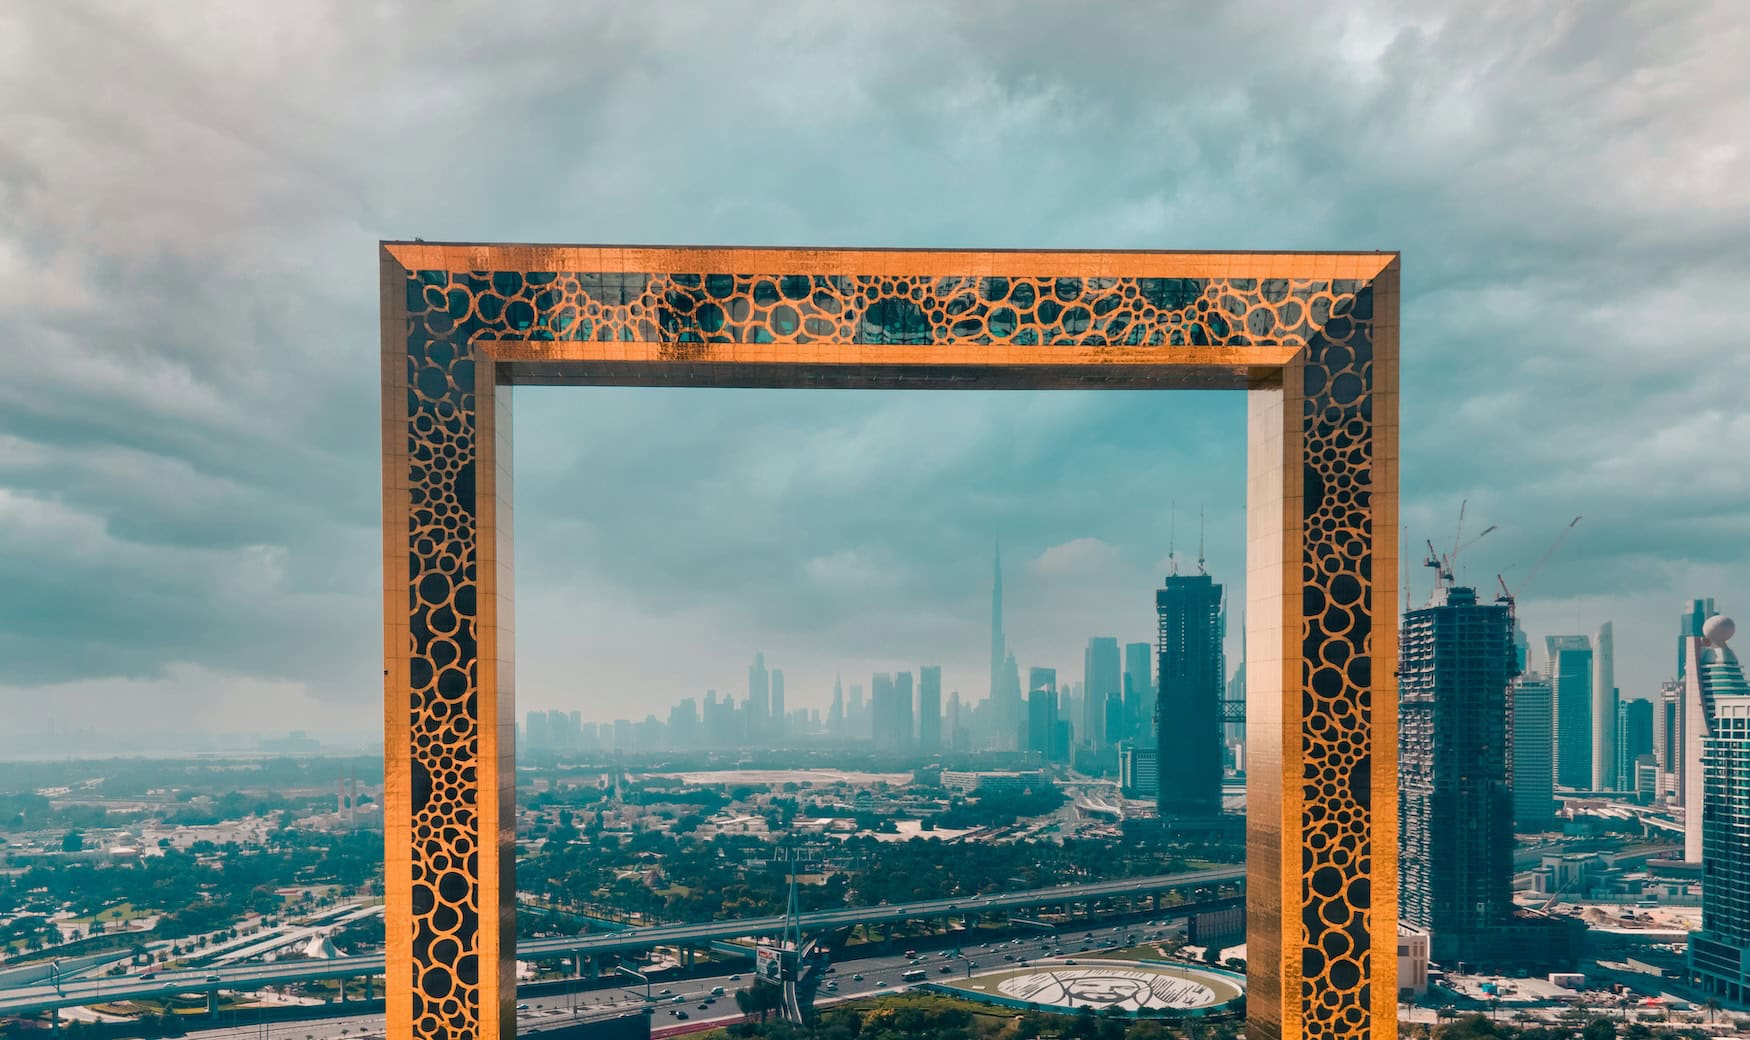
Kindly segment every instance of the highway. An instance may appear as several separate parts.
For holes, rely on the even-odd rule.
[[[944,957],[946,950],[925,951],[918,966],[928,971],[930,982],[965,977],[972,963],[977,971],[998,969],[1045,956],[1047,950],[1055,950],[1059,956],[1080,957],[1088,946],[1090,954],[1134,935],[1140,940],[1162,938],[1177,920],[1168,909],[1149,923],[1100,928],[1072,927],[1062,931],[1062,942],[1043,934],[964,947],[960,958]],[[654,1000],[652,1034],[658,1038],[723,1026],[741,1018],[734,1002],[734,990],[750,985],[751,973],[742,972],[674,982],[654,981],[650,990]],[[633,985],[533,998],[518,1004],[517,1033],[521,1035],[567,1026],[579,1021],[613,1017],[637,1011],[646,1005],[643,985]],[[382,1040],[385,1024],[381,1013],[323,1019],[228,1026],[187,1032],[187,1040]],[[836,961],[816,994],[815,1007],[906,989],[901,974],[915,966],[897,954]],[[712,989],[723,987],[723,995],[713,997]]]
[[[230,990],[246,990],[327,979],[382,976],[385,960],[379,955],[224,966],[126,976],[82,978],[64,982],[59,988],[49,985],[22,987],[0,993],[0,1016],[24,1015],[60,1008],[123,1000]],[[1243,865],[1185,873],[893,905],[814,912],[801,916],[802,931],[812,934],[858,925],[1026,909],[1114,896],[1143,895],[1243,881]],[[618,932],[531,940],[518,943],[518,960],[538,960],[574,954],[593,955],[644,950],[657,946],[702,946],[714,940],[781,934],[785,925],[782,915],[759,918],[649,927]]]

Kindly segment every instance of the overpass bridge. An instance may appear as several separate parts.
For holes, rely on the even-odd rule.
[[[249,990],[331,979],[367,978],[384,974],[384,957],[379,954],[318,960],[292,960],[258,964],[240,964],[116,977],[95,977],[64,981],[60,986],[38,984],[0,992],[0,1017],[33,1014],[68,1007],[127,1000],[205,993],[214,1007],[219,990]],[[1022,910],[1088,905],[1107,900],[1136,900],[1245,882],[1245,867],[1234,866],[1183,873],[880,906],[828,910],[802,914],[799,922],[804,933],[817,933],[856,926],[971,917]],[[517,947],[518,960],[596,957],[647,950],[659,946],[694,948],[729,939],[783,934],[786,921],[782,914],[758,918],[653,926],[603,934],[556,937],[521,941]]]

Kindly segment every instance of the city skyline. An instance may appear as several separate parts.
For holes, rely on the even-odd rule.
[[[368,287],[378,238],[1189,249],[1233,246],[1231,228],[1259,229],[1248,246],[1403,250],[1402,511],[1411,544],[1451,545],[1459,502],[1498,531],[1465,553],[1459,579],[1486,591],[1502,570],[1538,640],[1613,622],[1623,697],[1647,697],[1670,675],[1672,605],[1750,587],[1750,499],[1743,468],[1711,459],[1750,435],[1741,406],[1746,160],[1696,143],[1734,139],[1743,108],[1729,7],[1617,12],[1610,19],[1537,6],[1482,19],[1383,6],[1366,14],[1295,9],[1297,33],[1261,39],[1249,11],[1198,10],[1207,38],[1251,48],[1266,75],[1236,79],[1220,64],[1228,46],[1162,64],[1134,19],[1177,17],[1171,9],[1042,10],[1036,18],[982,19],[953,7],[796,14],[821,43],[804,51],[776,48],[755,36],[774,16],[766,5],[713,4],[682,19],[620,19],[588,6],[505,20],[468,8],[421,20],[422,45],[382,54],[371,10],[338,7],[316,18],[270,6],[226,14],[169,6],[109,14],[111,32],[64,5],[29,5],[1,16],[21,80],[0,115],[43,128],[0,159],[0,235],[11,378],[0,388],[0,703],[16,732],[339,729],[370,733],[379,712],[379,393],[369,356],[377,297]],[[731,668],[755,648],[789,661],[789,696],[797,704],[831,691],[827,655],[850,675],[939,660],[945,691],[971,696],[986,640],[979,582],[1000,531],[1017,564],[1082,545],[1121,559],[1136,579],[1139,602],[1160,575],[1170,500],[1183,550],[1192,544],[1192,510],[1210,505],[1209,534],[1240,527],[1240,487],[1221,493],[1244,428],[1244,399],[1068,395],[1015,408],[998,395],[956,394],[947,420],[919,420],[933,406],[906,394],[600,391],[570,396],[517,391],[519,697],[531,706],[574,707],[578,633],[637,649],[608,679],[625,691],[680,642],[702,661]],[[842,647],[825,656],[817,670],[788,642],[794,616],[818,617],[820,575],[873,575],[863,595],[942,586],[875,619],[892,628],[853,659]],[[723,82],[758,82],[768,116],[709,125],[714,163],[651,162]],[[1009,639],[1067,675],[1092,634],[1142,639],[1147,631],[1066,612],[1060,649],[1015,604]],[[407,103],[455,89],[456,56],[444,40],[476,43],[462,108]],[[534,93],[565,114],[565,133],[501,116]],[[1683,120],[1645,119],[1642,79],[1606,71],[1648,69]],[[958,489],[977,491],[973,516],[906,515]],[[861,495],[794,494],[799,483],[866,474]],[[612,61],[576,61],[566,40],[618,40]],[[476,154],[524,155],[514,170],[453,157],[456,140]],[[1535,577],[1535,562],[1574,515],[1586,518]],[[938,536],[929,550],[877,535],[909,526]],[[1364,129],[1356,148],[1332,148],[1328,121]],[[1050,129],[1054,145],[1039,164],[1011,161]],[[1028,478],[1008,488],[986,478],[1006,457]],[[677,677],[677,692],[728,685],[720,674]],[[694,552],[684,542],[718,524],[732,537]],[[1236,552],[1210,568],[1236,589],[1243,575]],[[907,112],[904,145],[871,148]],[[827,89],[836,117],[793,101]],[[1105,528],[1137,515],[1147,538]],[[1409,566],[1415,602],[1426,596],[1426,574]]]

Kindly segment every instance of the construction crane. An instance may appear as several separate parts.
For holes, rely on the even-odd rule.
[[[1490,525],[1467,542],[1462,540],[1463,521],[1468,499],[1461,506],[1458,528],[1451,553],[1443,555],[1438,552],[1430,539],[1425,541],[1428,552],[1423,564],[1436,572],[1436,588],[1442,587],[1450,588],[1456,583],[1456,566],[1459,555],[1498,529],[1498,525]]]
[[[1520,584],[1519,594],[1523,595],[1527,587],[1541,571],[1572,530],[1583,518],[1577,515],[1563,528],[1534,565]],[[1506,584],[1503,575],[1498,573],[1497,579],[1501,592],[1499,599],[1507,603],[1511,609],[1516,603],[1516,597]]]
[[[1453,574],[1448,565],[1447,558],[1438,554],[1431,539],[1425,540],[1428,552],[1423,565],[1434,570],[1436,574],[1436,590],[1443,584],[1449,588],[1453,581]]]

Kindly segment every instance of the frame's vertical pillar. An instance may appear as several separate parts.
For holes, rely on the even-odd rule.
[[[1299,794],[1288,778],[1299,753],[1297,721],[1299,574],[1285,563],[1298,553],[1299,467],[1286,464],[1299,458],[1298,436],[1285,445],[1284,400],[1292,396],[1283,386],[1248,392],[1246,543],[1246,643],[1247,965],[1247,1032],[1269,1040],[1298,1036],[1298,1002],[1289,998],[1298,991],[1298,963],[1291,962],[1294,935],[1285,919],[1298,899],[1298,865],[1291,862],[1299,811],[1287,803]],[[1293,372],[1283,372],[1284,385],[1299,382]]]
[[[515,888],[515,759],[514,608],[512,513],[512,387],[498,382],[495,363],[477,356],[479,462],[480,634],[479,731],[481,735],[479,786],[481,800],[480,827],[483,842],[492,842],[480,859],[481,936],[480,941],[482,1038],[515,1038],[516,969]]]
[[[1253,390],[1249,405],[1248,488],[1248,1027],[1269,1038],[1350,1037],[1389,1040],[1396,1036],[1396,770],[1395,723],[1397,418],[1397,268],[1395,259],[1378,281],[1337,281],[1305,288],[1305,304],[1321,329],[1282,371],[1282,386]]]
[[[514,711],[512,697],[509,387],[497,387],[494,362],[471,342],[472,325],[460,305],[469,276],[420,268],[417,246],[411,263],[385,247],[383,313],[385,602],[385,842],[387,1030],[391,1040],[505,1040],[514,1035]]]
[[[380,250],[381,385],[382,391],[384,646],[384,783],[383,796],[385,843],[385,1026],[390,1040],[411,1040],[412,996],[411,822],[411,779],[410,666],[412,650],[409,603],[410,430],[409,423],[407,271],[384,249]]]

